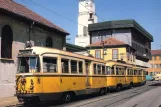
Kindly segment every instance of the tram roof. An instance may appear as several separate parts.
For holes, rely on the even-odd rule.
[[[35,47],[27,48],[26,49],[26,50],[30,49],[34,50],[32,51],[36,53],[35,54],[43,55],[46,54],[56,54],[68,56],[77,58],[82,59],[88,60],[91,61],[95,61],[105,63],[103,60],[94,58],[92,57],[87,56],[78,54],[76,53],[74,53],[66,51],[53,48],[43,47],[33,46]]]
[[[109,66],[117,65],[120,66],[133,67],[132,65],[128,64],[126,64],[114,61],[110,60],[111,61],[106,61],[106,65]]]

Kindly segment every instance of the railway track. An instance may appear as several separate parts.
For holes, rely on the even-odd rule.
[[[150,90],[156,87],[148,86],[153,84],[152,82],[152,84],[148,84],[140,87],[136,87],[132,89],[128,90],[125,90],[120,92],[114,93],[109,93],[104,96],[96,97],[91,99],[87,99],[88,101],[81,104],[81,101],[77,101],[70,104],[64,105],[60,105],[63,106],[68,106],[79,107],[94,106],[96,103],[96,106],[100,106],[97,104],[101,103],[100,104],[104,103],[106,105],[102,105],[101,107],[105,107],[112,106],[112,105],[120,102],[131,98],[136,96],[142,93]],[[112,101],[111,100],[111,99],[116,99]],[[120,95],[121,97],[121,98],[119,97]],[[107,103],[107,104],[105,103],[106,101]],[[141,88],[141,92],[140,90]],[[127,96],[124,96],[125,95]],[[112,103],[109,103],[110,102]]]

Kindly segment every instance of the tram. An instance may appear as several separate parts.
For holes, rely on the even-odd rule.
[[[32,47],[24,50],[20,50],[18,57],[19,62],[18,67],[18,71],[16,75],[16,95],[20,102],[21,101],[32,101],[36,102],[37,101],[41,101],[58,100],[60,99],[67,102],[71,100],[73,96],[77,95],[88,94],[96,93],[105,94],[106,90],[106,81],[107,83],[105,72],[105,62],[102,60],[97,59],[73,53],[51,48],[36,47]]]
[[[31,101],[36,102],[40,101],[61,100],[65,102],[68,102],[73,99],[74,96],[81,95],[97,93],[101,95],[105,95],[108,89],[114,89],[119,90],[124,87],[131,87],[135,84],[145,83],[145,76],[142,69],[129,64],[112,61],[106,61],[86,56],[61,50],[51,48],[41,47],[32,47],[28,48],[19,51],[18,58],[18,69],[16,75],[16,92],[15,96],[17,96],[18,100],[25,102]]]

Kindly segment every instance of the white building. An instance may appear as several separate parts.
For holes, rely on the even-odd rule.
[[[90,37],[88,33],[88,24],[98,23],[97,22],[97,18],[95,10],[95,7],[94,0],[79,0],[79,8],[78,21],[79,25],[78,23],[78,34],[75,39],[75,45],[76,45],[84,47],[90,44]]]

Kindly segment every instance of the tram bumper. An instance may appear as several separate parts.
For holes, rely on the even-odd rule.
[[[15,94],[15,95],[18,99],[19,100],[21,101],[19,102],[26,100],[31,100],[36,98],[37,99],[40,101],[45,101],[58,100],[61,98],[62,94],[63,93],[41,93],[39,94]]]

